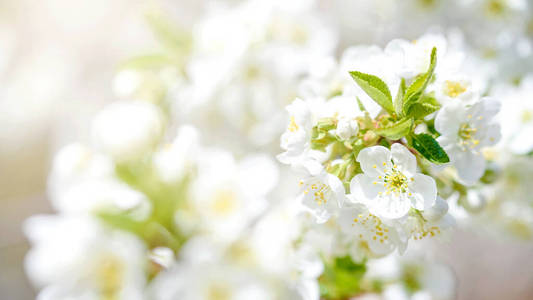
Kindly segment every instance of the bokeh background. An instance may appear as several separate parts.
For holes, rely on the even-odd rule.
[[[1,0],[0,5],[0,299],[34,299],[35,293],[23,272],[23,259],[28,246],[20,226],[32,214],[52,212],[46,194],[46,180],[53,152],[69,142],[87,139],[89,120],[101,107],[115,99],[113,92],[113,79],[118,64],[127,58],[158,46],[145,22],[145,11],[160,7],[181,26],[190,26],[201,13],[206,1],[186,0],[148,2],[137,0]],[[498,238],[482,233],[458,231],[448,243],[435,245],[436,258],[454,268],[459,284],[458,299],[533,299],[533,244]],[[370,40],[362,30],[344,30],[353,42]],[[322,1],[321,8],[332,15],[339,15],[341,8],[332,1]],[[384,27],[382,35],[372,37],[373,42],[383,43],[392,38]],[[426,28],[409,28],[406,39],[423,34]],[[341,17],[349,17],[346,12]]]

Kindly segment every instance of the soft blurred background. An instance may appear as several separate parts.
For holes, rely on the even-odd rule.
[[[112,84],[117,65],[126,58],[157,47],[145,20],[145,12],[155,7],[161,8],[182,26],[190,26],[201,12],[205,1],[184,0],[151,2],[136,0],[1,0],[0,6],[0,208],[0,299],[34,299],[35,293],[23,272],[23,258],[28,246],[21,230],[22,223],[30,215],[52,211],[46,196],[46,180],[53,152],[66,143],[87,138],[89,120],[102,106],[114,100]],[[449,243],[435,245],[436,256],[443,262],[451,265],[457,276],[459,284],[458,299],[533,299],[533,262],[530,258],[533,251],[533,243],[497,239],[482,233],[459,231]],[[343,34],[350,36],[350,42],[369,41],[382,41],[388,39],[387,28],[383,28],[383,36],[369,38],[362,29],[351,31],[345,28]],[[343,18],[349,18],[349,14],[339,12],[343,7],[323,1],[322,8]],[[423,33],[426,28],[409,28],[409,37]],[[339,5],[348,1],[335,1]]]

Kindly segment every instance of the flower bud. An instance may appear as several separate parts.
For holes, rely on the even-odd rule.
[[[349,139],[358,133],[359,127],[357,122],[355,119],[345,118],[340,118],[337,124],[337,127],[335,132],[338,137],[343,140],[347,140]]]

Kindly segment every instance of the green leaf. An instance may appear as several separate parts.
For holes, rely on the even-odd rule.
[[[324,299],[347,299],[361,292],[361,281],[366,271],[365,263],[354,263],[348,255],[344,257],[338,257],[331,263],[326,263],[324,273],[320,276],[319,281],[321,294]]]
[[[399,88],[397,92],[396,97],[394,101],[394,109],[398,116],[403,116],[403,104],[404,96],[406,88],[405,79],[402,78]]]
[[[322,129],[317,126],[316,126],[312,128],[311,137],[311,148],[315,150],[324,151],[327,146],[332,143],[336,141],[336,138],[328,133],[328,131]]]
[[[149,26],[157,40],[165,47],[170,50],[174,52],[180,53],[184,53],[188,52],[191,45],[191,36],[184,30],[180,28],[175,24],[174,24],[167,18],[158,12],[150,12],[146,14],[146,19]]]
[[[392,101],[392,97],[389,89],[385,82],[382,81],[379,77],[372,75],[363,73],[356,71],[350,71],[349,73],[355,81],[365,92],[371,98],[390,113],[394,112]]]
[[[379,135],[393,140],[397,140],[403,137],[408,134],[411,130],[413,123],[413,119],[411,118],[407,118],[409,119],[403,119],[390,125],[386,127],[375,130],[375,132]]]
[[[367,111],[363,104],[359,98],[360,97],[356,97],[359,109],[362,112],[367,112]]]
[[[427,134],[420,134],[416,135],[412,135],[412,141],[411,143],[413,148],[417,150],[421,155],[431,162],[438,164],[445,163],[449,162],[449,158],[445,151],[439,144],[431,135]]]
[[[406,113],[407,116],[412,117],[416,119],[421,119],[430,114],[438,110],[441,106],[436,99],[432,96],[427,95],[423,95],[420,100],[409,107]]]
[[[430,60],[430,64],[429,68],[427,72],[423,74],[418,76],[415,80],[409,87],[405,93],[404,97],[403,106],[403,110],[404,114],[409,110],[410,106],[417,102],[420,99],[432,77],[436,64],[437,57],[436,56],[436,50],[435,46],[432,50]]]

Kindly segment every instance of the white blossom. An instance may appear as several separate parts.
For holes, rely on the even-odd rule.
[[[498,113],[500,105],[497,101],[484,98],[472,105],[467,105],[456,102],[449,103],[442,108],[437,115],[435,121],[435,128],[441,135],[437,140],[449,156],[451,162],[456,169],[460,180],[464,183],[470,185],[475,183],[483,174],[486,164],[485,159],[482,153],[483,148],[494,145],[500,140],[500,125],[494,121],[494,117]]]
[[[355,201],[359,201],[367,205],[371,213],[379,217],[394,219],[404,217],[411,208],[422,210],[429,208],[435,203],[437,194],[435,180],[429,176],[417,172],[417,165],[415,156],[406,148],[395,142],[390,150],[382,146],[376,146],[363,149],[359,154],[357,159],[364,173],[355,176],[350,183],[352,195]]]

